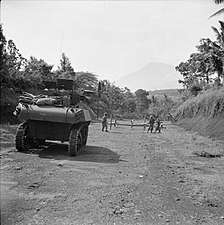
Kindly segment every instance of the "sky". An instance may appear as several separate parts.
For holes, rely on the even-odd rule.
[[[112,82],[125,75],[133,72],[152,62],[161,62],[177,66],[179,63],[188,59],[191,53],[196,52],[195,46],[198,45],[201,38],[210,38],[212,41],[216,39],[215,34],[211,27],[212,25],[219,29],[219,20],[224,21],[224,16],[220,15],[209,19],[209,16],[223,7],[223,4],[216,5],[213,0],[173,0],[125,1],[43,1],[1,0],[1,22],[3,25],[3,31],[7,40],[12,39],[23,56],[28,59],[31,55],[48,63],[54,65],[54,70],[59,66],[62,53],[64,53],[70,60],[75,71],[88,71],[98,75],[98,79],[106,79]]]

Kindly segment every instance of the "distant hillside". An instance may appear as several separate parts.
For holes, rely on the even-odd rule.
[[[178,89],[161,89],[163,90],[159,90],[149,91],[149,95],[156,95],[154,96],[161,95],[163,96],[166,95],[170,97],[179,98],[181,97],[180,91],[179,93]]]
[[[135,72],[134,72],[124,76],[116,81],[115,84],[120,87],[127,87],[133,92],[139,89],[151,90],[166,89],[172,89],[181,88],[181,84],[178,84],[178,80],[181,79],[181,75],[175,70],[174,66],[168,64],[162,63],[150,63]]]

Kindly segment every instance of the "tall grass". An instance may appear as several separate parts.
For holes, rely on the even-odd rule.
[[[206,117],[214,117],[222,113],[224,113],[224,88],[222,88],[218,90],[213,90],[213,89],[205,91],[204,91],[197,96],[189,99],[182,103],[177,109],[174,116],[176,120],[183,118],[191,118],[196,116],[199,115]]]

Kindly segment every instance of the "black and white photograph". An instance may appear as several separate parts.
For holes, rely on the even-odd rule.
[[[0,224],[5,225],[224,225],[224,0],[53,0],[1,0],[0,5],[0,98],[0,169]]]

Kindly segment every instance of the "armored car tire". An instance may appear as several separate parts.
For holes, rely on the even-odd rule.
[[[33,147],[34,147],[34,143],[32,139],[31,137],[30,139],[28,127],[26,123],[24,123],[20,125],[17,130],[16,137],[16,148],[17,150],[23,152],[21,151],[26,151]]]
[[[68,149],[68,155],[71,156],[77,156],[82,147],[82,146],[86,145],[88,133],[88,124],[85,124],[81,126],[77,128],[78,127],[73,127],[70,132],[69,138]]]
[[[78,151],[81,149],[82,145],[81,146],[82,142],[82,137],[80,131],[75,128],[72,128],[72,129],[69,136],[68,153],[69,156],[76,156],[78,155]]]

